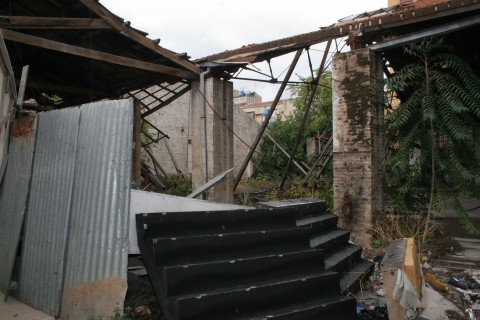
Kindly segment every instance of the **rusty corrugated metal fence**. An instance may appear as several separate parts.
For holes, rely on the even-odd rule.
[[[80,108],[71,108],[38,114],[37,148],[35,153],[25,231],[19,284],[20,296],[22,300],[36,308],[56,316],[60,310],[61,291],[63,280],[64,258],[70,213],[72,189],[73,184],[80,112]]]
[[[35,136],[36,120],[31,118],[19,118],[15,123],[13,127],[9,153],[9,162],[6,169],[3,183],[0,189],[0,252],[2,256],[2,261],[0,264],[0,289],[7,297],[10,286],[10,283],[16,256],[26,205],[31,174],[31,168],[33,155],[35,144]]]
[[[133,100],[120,100],[98,102],[74,108],[48,112],[38,115],[38,128],[36,144],[34,132],[30,134],[26,142],[16,137],[12,142],[7,170],[0,197],[0,251],[7,260],[0,261],[0,290],[5,292],[9,285],[24,215],[26,207],[26,220],[23,239],[21,267],[19,281],[20,299],[41,310],[53,315],[68,319],[83,319],[100,316],[110,316],[116,307],[122,307],[127,284],[128,233],[133,117]],[[36,124],[36,118],[29,117],[29,121]],[[30,174],[32,174],[30,190]]]
[[[81,111],[76,164],[72,200],[71,219],[67,246],[64,288],[61,315],[65,318],[89,318],[87,316],[110,315],[116,305],[122,307],[127,285],[128,233],[133,120],[133,100],[121,100],[100,102],[82,107]]]

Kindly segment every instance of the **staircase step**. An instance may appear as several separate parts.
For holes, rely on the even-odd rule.
[[[335,296],[315,301],[286,307],[259,315],[244,317],[234,320],[268,320],[272,319],[279,320],[306,320],[310,319],[315,320],[319,319],[326,320],[353,320],[357,319],[356,310],[356,300],[350,297],[336,296]]]
[[[351,244],[347,244],[347,245],[330,253],[325,256],[325,266],[326,270],[334,272],[341,272],[345,270],[348,270],[355,266],[361,258],[362,247],[357,245]]]
[[[200,294],[172,297],[170,300],[171,311],[174,319],[182,320],[185,319],[230,319],[242,316],[246,314],[253,314],[262,312],[290,304],[296,304],[307,301],[312,301],[323,298],[338,296],[339,292],[338,273],[322,273],[317,275],[288,280],[267,282],[259,283],[253,286],[241,286],[221,289]]]
[[[347,294],[350,292],[355,292],[359,290],[362,283],[368,280],[368,278],[373,271],[374,267],[374,263],[370,261],[365,260],[361,260],[355,267],[346,272],[341,275],[340,281],[341,293],[343,294]]]
[[[296,220],[296,226],[310,226],[312,230],[312,233],[319,233],[323,231],[328,230],[335,229],[337,225],[338,219],[337,215],[329,214],[315,214],[317,215],[312,215],[301,217]]]
[[[151,213],[141,215],[142,223],[144,227],[144,236],[147,238],[155,237],[160,234],[164,237],[211,234],[214,233],[232,233],[247,230],[266,230],[283,229],[291,227],[295,225],[295,214],[288,208],[283,208],[279,209],[257,209],[243,210],[215,211],[189,212]]]
[[[295,213],[296,217],[302,217],[317,214],[321,214],[326,212],[326,204],[325,200],[321,200],[316,198],[304,198],[300,199],[292,199],[276,201],[262,202],[257,203],[257,207],[262,208],[275,208],[275,210],[282,208],[290,208],[291,212]]]
[[[335,230],[329,231],[312,237],[310,240],[310,246],[313,248],[319,248],[324,249],[326,253],[329,252],[335,248],[341,247],[348,243],[349,238],[350,234],[349,232],[344,230],[337,229]]]
[[[309,249],[301,251],[240,259],[228,260],[195,264],[174,266],[169,266],[162,268],[156,272],[164,272],[165,286],[165,292],[169,295],[178,295],[203,291],[221,287],[221,286],[228,287],[240,285],[253,285],[258,282],[276,279],[284,279],[296,275],[308,276],[320,272],[324,270],[324,258],[322,250],[315,250]]]
[[[298,228],[264,231],[252,231],[235,233],[179,237],[148,239],[147,240],[154,256],[154,266],[173,265],[185,265],[199,263],[207,261],[212,261],[230,260],[285,252],[300,251],[308,248],[309,240],[309,228]]]

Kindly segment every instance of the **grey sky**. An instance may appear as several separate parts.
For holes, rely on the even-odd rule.
[[[160,45],[176,52],[186,52],[194,59],[237,48],[248,44],[264,42],[318,30],[319,27],[329,26],[344,17],[386,7],[388,0],[336,0],[328,1],[296,0],[292,1],[278,0],[274,1],[256,0],[231,1],[225,0],[179,0],[175,1],[157,0],[100,0],[102,4],[115,14],[131,22],[131,26],[146,32],[151,39],[161,38]],[[259,92],[266,101],[274,98],[278,85],[235,81],[235,88]],[[274,75],[280,75],[288,66],[292,57],[275,58]],[[312,50],[314,68],[317,68],[322,56],[322,47],[320,46]],[[309,75],[302,59],[295,73],[304,76]]]

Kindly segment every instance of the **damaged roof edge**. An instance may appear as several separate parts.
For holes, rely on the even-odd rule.
[[[413,23],[479,9],[480,5],[477,0],[453,0],[451,1],[434,4],[424,7],[408,7],[403,10],[389,13],[379,14],[362,19],[337,23],[313,32],[298,35],[267,42],[258,44],[253,44],[236,49],[215,54],[196,60],[195,63],[202,63],[206,61],[224,62],[231,61],[240,57],[256,56],[262,53],[283,50],[290,46],[291,52],[299,48],[323,42],[333,38],[337,38],[346,36],[350,33],[359,30],[366,32],[394,27],[410,22]]]
[[[158,45],[151,40],[147,38],[145,33],[142,33],[130,27],[96,0],[81,0],[79,1],[100,17],[108,24],[118,32],[161,55],[175,63],[197,74],[200,74],[201,70],[197,65],[175,53]]]

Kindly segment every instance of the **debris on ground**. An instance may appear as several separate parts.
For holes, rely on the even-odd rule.
[[[470,276],[466,275],[468,276],[452,276],[448,282],[448,284],[450,284],[456,287],[463,289],[476,289],[480,288],[480,284],[474,277]]]
[[[449,292],[449,287],[446,285],[441,281],[434,275],[430,273],[425,273],[425,274],[424,278],[426,283],[431,286],[434,290],[441,292]]]
[[[428,252],[420,257],[426,287],[436,291],[440,298],[444,298],[458,308],[457,311],[451,310],[446,311],[447,318],[451,320],[480,320],[480,267],[473,267],[469,265],[462,266],[457,263],[453,264],[446,263],[437,256]],[[381,320],[388,319],[388,314],[385,294],[382,277],[379,266],[382,259],[378,257],[374,259],[369,259],[375,262],[375,268],[371,276],[363,285],[360,291],[354,295],[357,299],[357,320]]]

